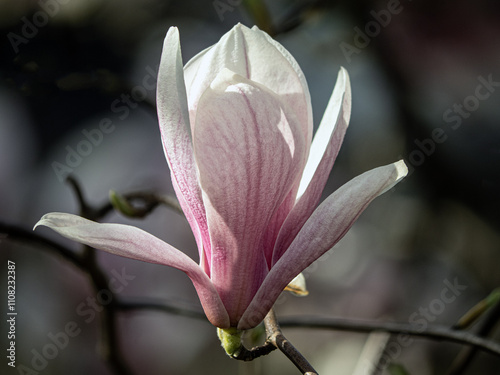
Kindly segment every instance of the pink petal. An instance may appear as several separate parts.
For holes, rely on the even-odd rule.
[[[196,166],[194,161],[185,86],[184,81],[179,36],[177,28],[170,28],[165,39],[158,76],[157,97],[158,114],[162,141],[166,158],[170,168],[174,188],[179,201],[197,241],[201,259],[210,259],[210,244],[204,206],[197,176]],[[210,271],[202,261],[201,263],[208,275]]]
[[[340,240],[371,201],[378,196],[391,188],[407,174],[407,169],[403,161],[399,162],[368,171],[345,184],[331,195],[317,208],[306,222],[293,242],[283,255],[270,271],[248,308],[243,315],[238,325],[238,329],[248,329],[258,324],[264,317],[288,283],[308,266],[336,244]]]
[[[287,218],[291,211],[294,206],[298,187],[298,181],[292,188],[289,193],[285,199],[276,211],[265,230],[262,248],[265,253],[266,261],[268,265],[268,269],[272,267],[273,252],[274,252],[276,240],[283,224]]]
[[[262,86],[228,70],[223,70],[200,100],[197,119],[193,135],[196,161],[198,166],[212,244],[212,279],[230,315],[232,324],[237,321],[250,301],[268,271],[262,247],[263,234],[271,218],[300,175],[305,156],[304,136],[296,119],[279,97]]]
[[[243,25],[238,24],[222,37],[218,43],[197,55],[186,64],[185,71],[186,83],[192,126],[195,122],[195,117],[198,100],[218,74],[225,68],[253,81],[264,85],[269,89],[280,96],[289,108],[294,111],[302,128],[309,145],[312,134],[312,110],[309,91],[303,74],[295,60],[285,48],[271,38],[264,32],[256,28],[250,29]]]
[[[311,146],[310,153],[300,183],[297,202],[286,219],[279,234],[273,256],[273,264],[277,262],[293,240],[303,225],[317,206],[331,170],[340,149],[349,121],[351,110],[351,93],[349,77],[345,69],[341,67],[335,87]]]
[[[116,224],[100,224],[74,215],[62,213],[49,213],[42,217],[35,227],[42,225],[50,228],[67,238],[110,253],[142,261],[170,266],[178,269],[184,272],[189,276],[195,287],[205,312],[210,322],[216,326],[223,328],[229,327],[229,320],[228,315],[214,286],[204,271],[190,258],[185,254],[154,236],[138,228],[132,226]]]

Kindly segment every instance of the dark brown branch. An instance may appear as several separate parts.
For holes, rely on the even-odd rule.
[[[266,328],[267,339],[263,345],[247,349],[242,345],[237,354],[231,357],[235,359],[245,361],[250,361],[268,354],[278,348],[303,374],[316,375],[318,374],[305,358],[285,337],[282,333],[274,312],[272,309],[266,316],[264,320],[264,324]]]
[[[266,341],[263,345],[254,347],[250,349],[246,349],[243,345],[238,353],[238,354],[231,358],[244,361],[251,361],[259,357],[267,355],[278,348],[270,342]]]
[[[469,332],[454,330],[446,326],[433,326],[429,325],[426,330],[420,330],[409,324],[401,323],[357,320],[353,319],[309,316],[303,316],[299,317],[282,317],[280,323],[281,327],[294,328],[304,328],[325,329],[364,333],[369,333],[375,331],[383,331],[395,334],[401,333],[424,338],[436,340],[441,340],[476,347],[481,350],[496,355],[500,356],[500,345],[493,341],[485,339]],[[156,302],[138,302],[128,301],[120,303],[119,308],[124,310],[145,309],[153,309],[170,313],[179,314],[200,319],[206,319],[201,311],[182,308],[175,304],[168,304]],[[247,353],[236,359],[246,360],[243,358],[258,357]],[[253,351],[255,348],[246,350]]]
[[[311,316],[303,316],[299,317],[287,317],[281,319],[281,327],[328,329],[355,332],[361,332],[366,333],[374,331],[383,331],[396,334],[401,333],[430,339],[447,341],[472,346],[484,351],[500,356],[500,344],[480,337],[474,334],[464,331],[453,330],[446,326],[429,326],[424,330],[419,329],[409,324],[388,322],[368,321],[339,318],[335,318]]]

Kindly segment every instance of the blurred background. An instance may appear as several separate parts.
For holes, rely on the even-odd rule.
[[[69,172],[79,180],[90,204],[105,204],[110,188],[123,193],[142,190],[173,194],[168,168],[163,155],[155,110],[155,77],[165,33],[172,24],[179,28],[184,62],[214,43],[238,22],[266,30],[289,50],[304,71],[311,93],[315,127],[319,123],[334,85],[339,66],[345,66],[351,77],[354,107],[347,135],[325,191],[325,197],[345,182],[366,170],[404,158],[410,170],[409,176],[391,191],[374,201],[342,241],[305,272],[310,295],[304,299],[285,294],[277,302],[277,316],[304,314],[425,324],[454,324],[468,309],[500,285],[500,99],[500,4],[494,1],[316,1],[294,0],[263,1],[125,0],[0,0],[1,55],[0,76],[0,221],[30,230],[44,213],[56,211],[78,213],[77,199],[64,180]],[[16,362],[43,374],[113,374],[99,354],[101,306],[91,305],[99,292],[91,288],[88,276],[53,252],[4,237],[0,237],[1,285],[7,285],[7,259],[16,263]],[[277,352],[247,364],[227,359],[210,323],[178,315],[143,311],[119,314],[119,339],[125,362],[133,374],[288,374],[299,373],[283,355]],[[190,280],[177,270],[98,253],[98,261],[111,280],[118,273],[128,275],[119,296],[140,297],[200,306]],[[284,328],[284,332],[321,374],[354,374],[368,335],[342,332]],[[444,374],[462,347],[444,342],[415,339],[390,356],[391,361],[403,365],[410,374]],[[106,221],[134,224],[158,236],[197,259],[195,242],[184,218],[162,206],[143,220],[131,220],[117,214],[107,215]],[[36,358],[71,321],[79,328],[78,334],[45,361]],[[480,352],[462,374],[498,374],[500,359]],[[80,247],[41,227],[36,233],[78,251]],[[8,345],[6,321],[2,319],[2,349]],[[3,361],[1,373],[18,374]],[[5,286],[0,287],[1,301],[7,301]]]

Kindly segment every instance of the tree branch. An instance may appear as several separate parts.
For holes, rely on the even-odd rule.
[[[155,310],[171,314],[183,316],[206,321],[208,322],[206,316],[202,310],[194,308],[181,307],[177,304],[167,303],[142,299],[140,300],[135,300],[119,301],[115,307],[123,311],[146,310]]]
[[[424,330],[418,329],[409,324],[389,322],[368,321],[339,318],[308,316],[282,318],[280,323],[282,327],[297,328],[331,329],[336,330],[367,333],[375,331],[383,331],[395,334],[401,333],[430,339],[447,341],[469,346],[495,355],[500,356],[500,344],[466,331],[456,330],[446,326],[429,326]],[[0,233],[5,239],[24,243],[38,248],[42,247],[54,252],[85,272],[90,274],[95,289],[99,290],[107,287],[104,274],[99,275],[94,270],[89,269],[88,261],[69,249],[57,243],[21,227],[0,222]],[[152,301],[120,301],[113,295],[113,302],[107,306],[113,310],[130,310],[151,309],[194,318],[207,320],[202,311],[198,309],[181,307],[177,304]],[[248,361],[269,353],[275,349],[286,346],[284,337],[279,336],[261,346],[244,351],[237,359]],[[498,321],[498,307],[495,307],[481,330],[481,334],[491,331],[495,321]],[[116,336],[116,332],[110,330],[109,335]],[[118,348],[113,341],[113,348]],[[111,322],[115,320],[112,315]],[[127,373],[123,371],[118,373]]]
[[[389,322],[367,321],[342,318],[321,317],[313,316],[303,316],[299,317],[286,317],[281,319],[281,326],[286,327],[322,329],[329,329],[345,331],[366,333],[374,331],[383,331],[396,334],[400,333],[415,336],[436,340],[442,340],[472,346],[495,355],[500,356],[500,344],[493,341],[482,338],[474,334],[464,331],[454,330],[446,326],[437,325],[429,326],[424,330],[415,327],[409,324]]]
[[[31,230],[28,230],[18,226],[0,222],[0,233],[5,237],[2,239],[10,240],[32,246],[35,248],[41,247],[46,249],[52,251],[82,270],[86,270],[84,263],[78,254],[67,248],[51,240],[38,235]]]
[[[287,356],[288,359],[304,374],[317,375],[316,371],[305,358],[285,337],[282,333],[280,327],[273,309],[267,314],[264,322],[268,336],[267,341],[271,343]]]

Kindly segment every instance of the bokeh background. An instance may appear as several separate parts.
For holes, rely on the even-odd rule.
[[[315,123],[317,127],[334,85],[340,65],[350,73],[353,95],[353,111],[350,127],[326,189],[325,197],[344,182],[369,169],[404,158],[411,172],[401,184],[372,203],[344,239],[305,272],[310,294],[306,299],[284,294],[277,303],[278,316],[303,314],[450,325],[500,284],[500,105],[500,5],[494,1],[316,1],[294,0],[262,1],[127,0],[1,0],[0,5],[1,50],[0,75],[0,221],[29,230],[44,213],[55,211],[78,213],[75,196],[64,180],[68,155],[104,120],[111,119],[111,131],[68,168],[81,183],[90,204],[105,204],[110,188],[123,193],[144,190],[167,194],[173,193],[161,145],[155,109],[155,75],[166,30],[173,25],[179,27],[184,61],[215,42],[237,22],[267,30],[292,53],[304,71],[311,93]],[[51,359],[39,374],[113,374],[99,354],[101,312],[89,313],[90,299],[96,296],[87,276],[52,251],[2,237],[0,241],[2,311],[6,312],[7,259],[16,262],[17,291],[16,364],[32,368],[32,359],[71,321],[82,331]],[[248,364],[227,359],[210,323],[178,315],[146,311],[120,314],[119,341],[127,364],[133,374],[297,374],[292,364],[277,352]],[[142,297],[200,307],[190,280],[179,271],[98,253],[98,261],[111,279],[116,271],[131,275],[119,297]],[[367,335],[302,329],[284,329],[287,336],[322,374],[356,374]],[[391,357],[411,374],[443,374],[460,351],[459,345],[416,339]],[[131,220],[117,214],[107,216],[105,221],[130,223],[145,229],[197,258],[195,244],[185,219],[166,208],[159,208],[144,220]],[[498,374],[500,359],[480,352],[463,374]],[[80,247],[42,228],[35,233],[55,240],[78,252]],[[461,285],[452,302],[441,297],[449,284]],[[1,348],[7,347],[6,321],[2,319]],[[0,373],[16,375],[3,358]]]

